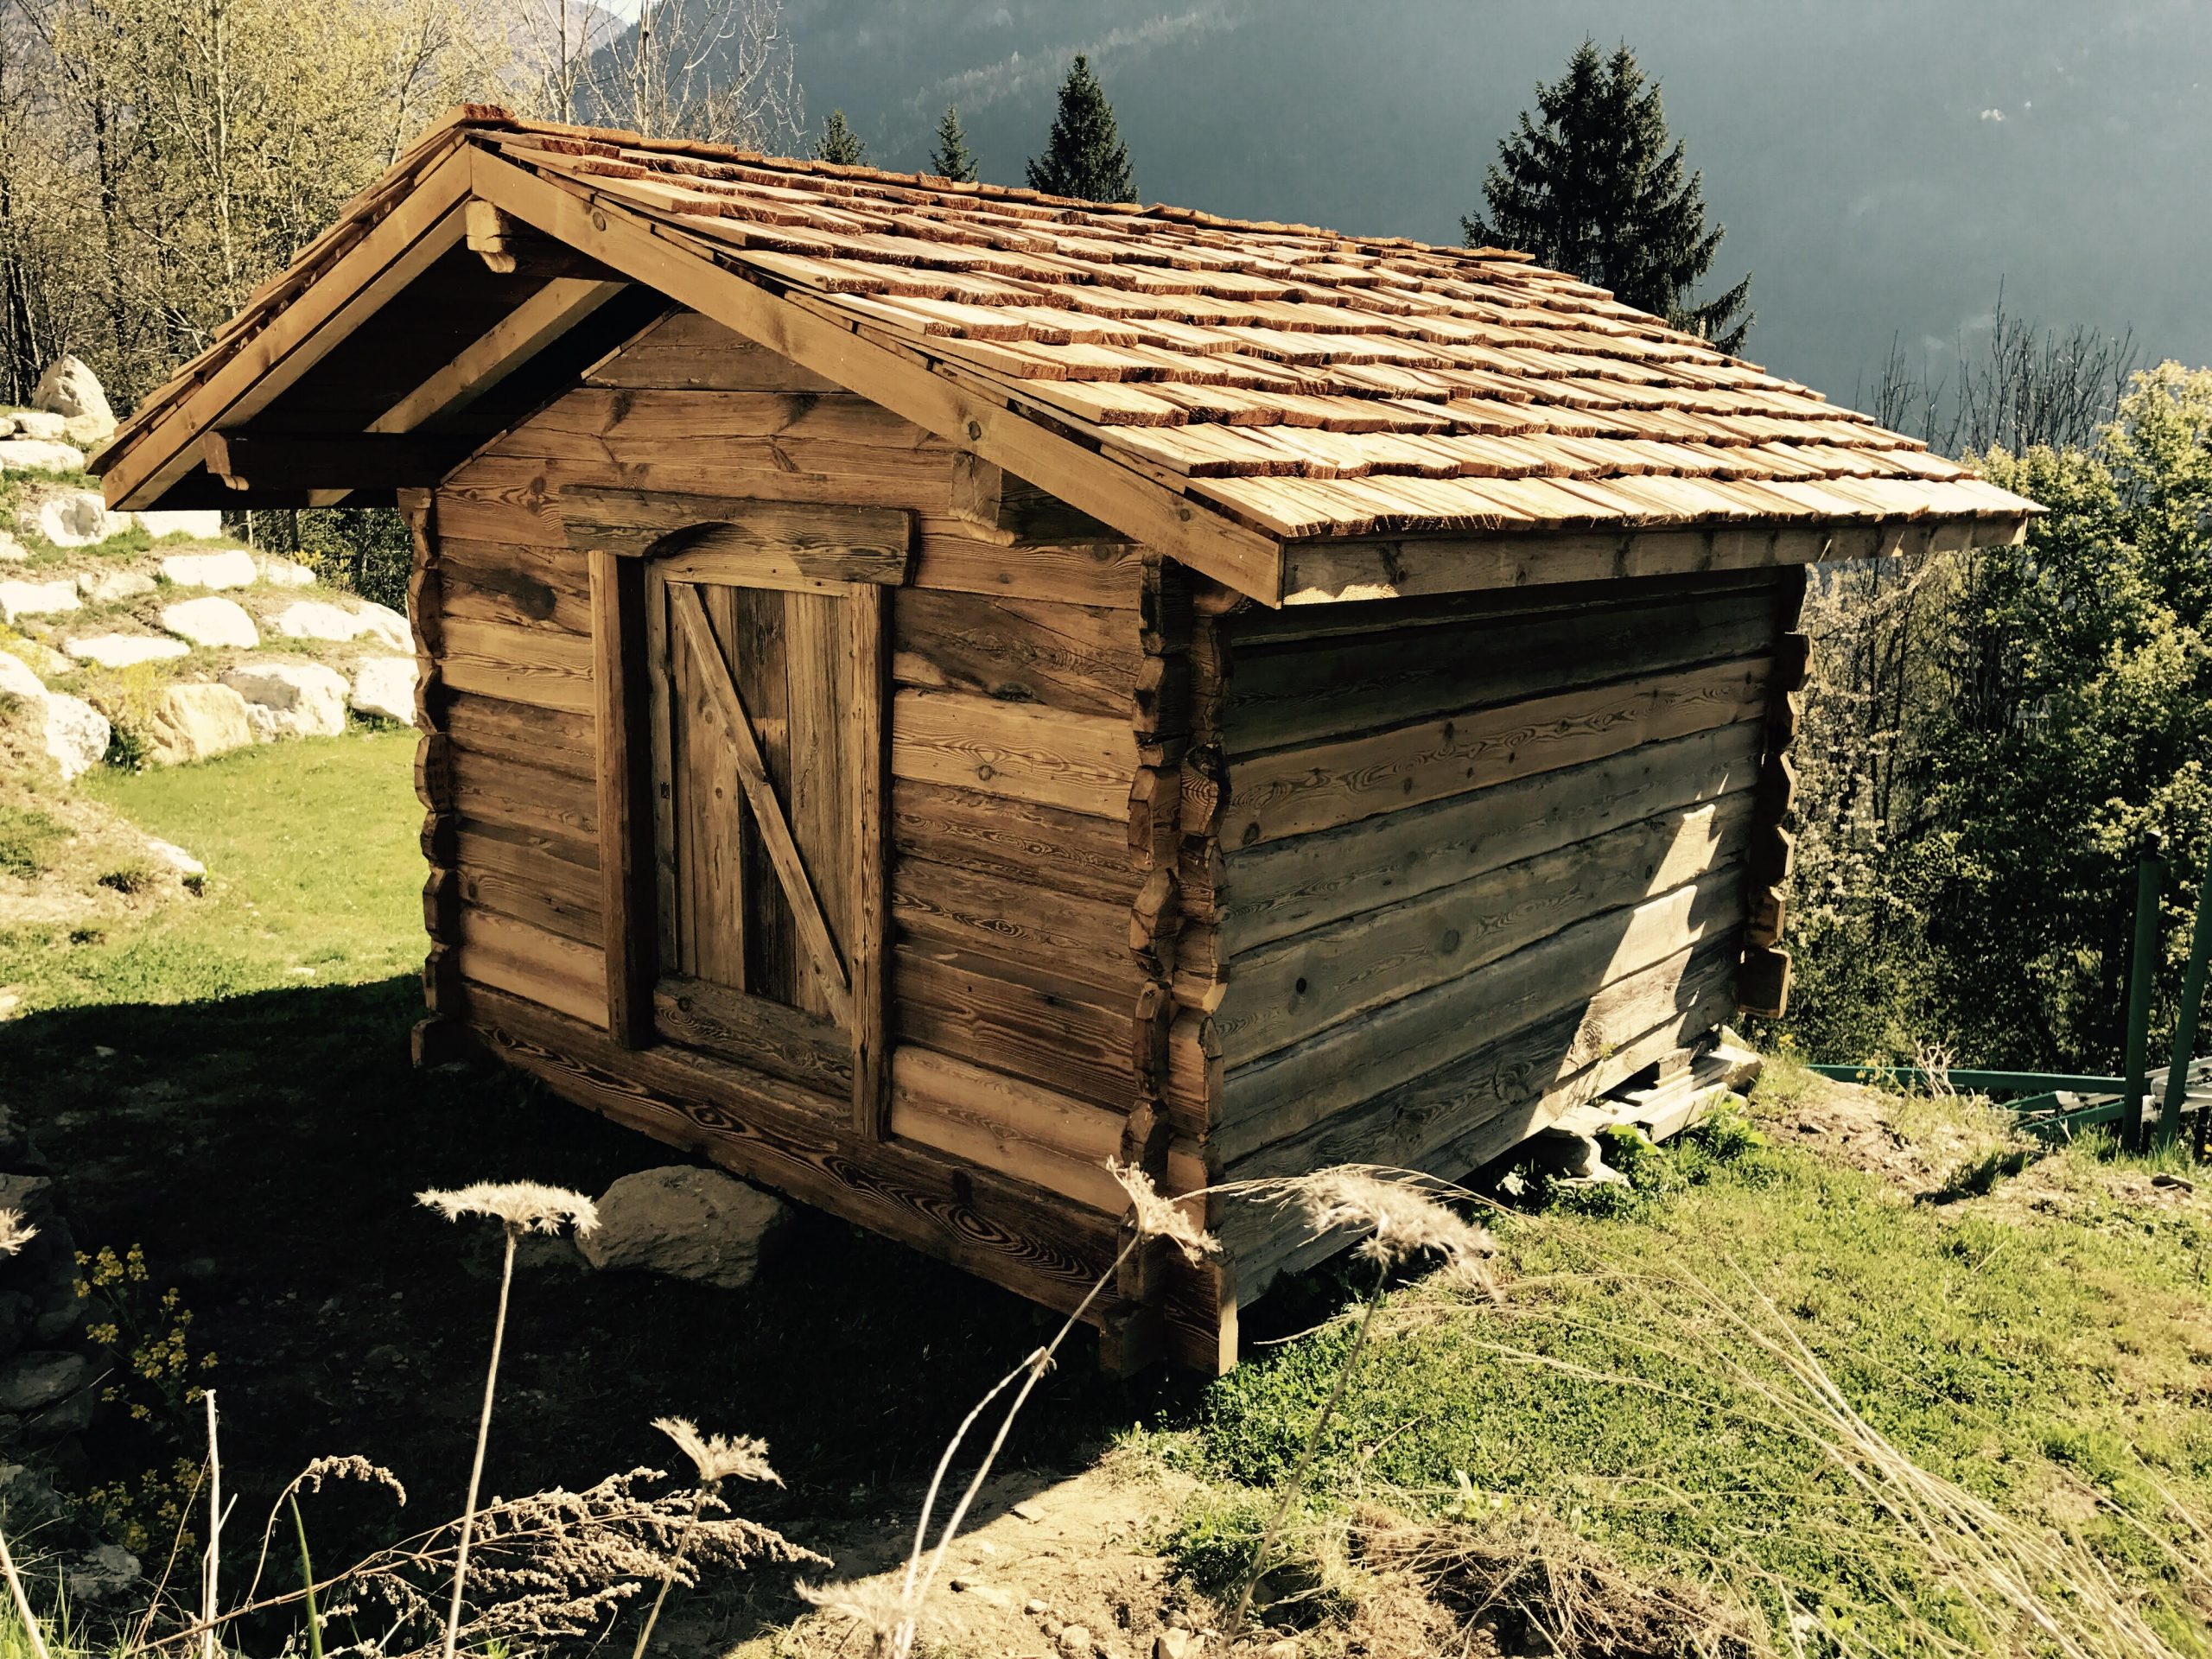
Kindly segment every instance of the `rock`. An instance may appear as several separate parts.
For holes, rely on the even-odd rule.
[[[1022,1611],[1032,1617],[1042,1617],[1052,1612],[1051,1605],[1044,1599],[1033,1597],[1025,1601]]]
[[[1064,1625],[1055,1639],[1060,1650],[1071,1659],[1090,1659],[1093,1650],[1092,1638],[1087,1627],[1078,1624]]]
[[[220,511],[216,509],[139,510],[134,516],[149,534],[156,539],[171,535],[184,535],[200,541],[219,540],[223,535]],[[202,585],[242,585],[233,583]]]
[[[155,636],[113,632],[66,639],[63,649],[70,657],[108,668],[125,668],[146,662],[176,658],[188,654],[189,647],[178,640]]]
[[[81,1339],[92,1307],[90,1298],[67,1294],[67,1286],[60,1300],[35,1316],[32,1329],[33,1338],[42,1344],[55,1344]],[[73,1432],[88,1424],[78,1424],[73,1418],[57,1422],[53,1428],[55,1433]]]
[[[105,715],[85,699],[66,694],[50,693],[46,696],[44,744],[47,753],[55,761],[65,784],[102,763],[107,752],[111,734],[111,724]]]
[[[0,652],[0,694],[28,701],[41,701],[47,694],[43,683],[38,676],[17,657]]]
[[[365,629],[364,620],[355,613],[324,601],[302,601],[292,602],[266,619],[274,632],[289,638],[344,641],[357,638]]]
[[[24,638],[11,643],[10,650],[41,677],[50,677],[73,671],[76,665],[68,657],[36,639]]]
[[[969,1575],[955,1575],[950,1580],[950,1587],[954,1592],[971,1596],[974,1599],[993,1606],[1006,1607],[1012,1605],[1012,1597],[1007,1592],[981,1579]]]
[[[359,712],[412,726],[415,718],[417,665],[413,657],[369,657],[362,659],[356,667],[350,693],[350,705]]]
[[[268,710],[270,731],[278,735],[339,735],[346,729],[346,680],[334,670],[318,664],[278,663],[239,664],[222,675],[222,684],[237,691],[248,703]]]
[[[81,597],[93,603],[116,603],[143,596],[155,591],[156,587],[154,578],[141,572],[126,569],[118,569],[111,571],[79,573],[76,580]]]
[[[395,652],[412,652],[416,646],[410,622],[402,613],[374,601],[364,601],[358,613],[361,620],[360,632],[369,635]]]
[[[94,1369],[91,1361],[80,1353],[41,1350],[19,1355],[0,1366],[0,1411],[26,1414],[44,1410],[62,1402],[90,1382]]]
[[[79,601],[75,582],[67,580],[38,582],[18,581],[0,582],[0,619],[11,625],[21,616],[65,613],[79,608]]]
[[[82,472],[86,459],[82,450],[54,440],[29,437],[0,439],[0,473],[35,471]]]
[[[29,558],[29,551],[16,537],[0,531],[0,563],[22,563]]]
[[[256,739],[249,721],[245,697],[226,683],[180,682],[165,686],[155,702],[148,724],[149,758],[160,765],[183,764],[208,759],[251,745]]]
[[[1299,1659],[1300,1646],[1295,1638],[1286,1637],[1271,1643],[1262,1650],[1263,1659]]]
[[[17,509],[18,528],[41,536],[58,547],[71,548],[95,545],[131,528],[130,516],[110,512],[98,493],[79,489],[48,489],[36,493]]]
[[[0,1210],[15,1210],[28,1222],[40,1226],[48,1222],[54,1214],[53,1183],[44,1175],[21,1173],[0,1174]]]
[[[1194,1632],[1185,1630],[1169,1630],[1161,1632],[1155,1638],[1154,1648],[1154,1659],[1196,1659],[1203,1649],[1204,1638]]]
[[[64,1572],[70,1597],[84,1602],[99,1603],[118,1599],[130,1594],[141,1580],[141,1564],[136,1556],[115,1544],[100,1544],[74,1558]]]
[[[666,1166],[627,1175],[615,1181],[598,1204],[600,1227],[578,1237],[579,1249],[594,1268],[604,1270],[646,1270],[734,1290],[752,1282],[767,1238],[791,1213],[782,1201],[719,1171],[690,1166]]]
[[[271,586],[293,588],[312,586],[316,582],[315,572],[305,566],[275,556],[258,556],[256,561],[262,582]]]
[[[161,626],[198,646],[252,649],[259,646],[259,634],[251,616],[236,602],[219,597],[210,596],[168,605],[158,613]]]
[[[219,589],[250,587],[257,580],[258,571],[252,555],[242,548],[208,552],[173,554],[162,559],[158,569],[162,578],[175,585]]]
[[[73,354],[64,354],[48,367],[36,385],[31,401],[32,407],[68,417],[91,416],[113,423],[115,416],[99,381],[88,365]]]
[[[64,435],[67,441],[89,452],[88,470],[97,470],[98,450],[113,436],[117,429],[115,423],[90,416],[70,417],[65,423]]]
[[[67,416],[49,410],[19,410],[0,419],[8,423],[15,435],[28,438],[57,441],[64,439],[67,429]]]
[[[206,875],[205,864],[183,849],[166,841],[149,836],[146,841],[147,851],[156,860],[188,880]]]

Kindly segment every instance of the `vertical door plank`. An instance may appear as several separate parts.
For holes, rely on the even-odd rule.
[[[850,961],[851,868],[846,841],[851,810],[849,767],[840,717],[847,678],[839,599],[796,592],[782,594],[788,730],[788,799],[792,835],[830,931],[846,961]],[[810,953],[798,957],[795,1002],[810,1012],[828,1014],[842,1001],[824,983]]]
[[[887,1112],[887,954],[888,808],[886,708],[888,666],[885,641],[891,590],[863,588],[839,603],[846,658],[845,694],[840,709],[842,728],[840,744],[849,780],[848,835],[852,875],[847,958],[850,980],[854,1053],[853,1128],[873,1140],[885,1134]]]
[[[790,802],[790,763],[783,594],[777,590],[718,587],[703,589],[717,601],[709,609],[752,727],[764,770],[777,800]],[[803,948],[784,885],[768,874],[767,834],[757,810],[747,814],[745,845],[751,877],[745,885],[747,990],[798,1007],[797,995]]]
[[[679,970],[677,914],[681,891],[677,873],[675,814],[674,713],[665,584],[658,569],[648,568],[645,579],[646,646],[653,830],[653,845],[659,961],[664,970]]]
[[[716,703],[715,689],[725,671],[709,640],[704,646],[687,632],[677,656],[683,678],[683,715],[687,742],[683,772],[683,824],[690,843],[684,869],[687,929],[684,971],[698,978],[740,990],[748,989],[742,893],[745,864],[738,840],[738,780]],[[671,584],[672,601],[678,606],[699,590],[684,584]]]
[[[593,658],[603,946],[610,1037],[621,1046],[636,1047],[649,1040],[653,1021],[652,989],[658,970],[658,931],[653,912],[655,883],[640,830],[648,821],[652,785],[644,702],[645,693],[645,573],[632,562],[594,551],[587,562],[593,621]]]

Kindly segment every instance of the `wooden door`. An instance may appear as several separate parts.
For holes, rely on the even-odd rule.
[[[752,552],[718,552],[711,539],[647,561],[645,596],[658,969],[652,997],[657,1035],[808,1090],[872,1130],[880,1114],[883,822],[883,587],[871,583],[766,576]]]

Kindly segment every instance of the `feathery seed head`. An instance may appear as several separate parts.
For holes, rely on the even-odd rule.
[[[455,1222],[472,1214],[499,1219],[512,1231],[557,1234],[564,1225],[572,1225],[578,1234],[593,1232],[599,1224],[594,1203],[580,1193],[538,1183],[524,1182],[478,1182],[457,1190],[428,1190],[416,1194],[417,1201]]]
[[[38,1228],[26,1223],[20,1210],[11,1208],[0,1211],[0,1255],[10,1255],[18,1252],[38,1235]]]
[[[801,1599],[829,1613],[843,1617],[874,1636],[878,1654],[898,1651],[911,1637],[917,1618],[911,1599],[885,1578],[814,1586],[801,1581],[793,1586]]]
[[[700,1484],[711,1487],[725,1478],[735,1478],[780,1484],[784,1484],[767,1462],[766,1441],[751,1437],[702,1436],[694,1423],[684,1418],[654,1419],[652,1426],[671,1438],[695,1465]]]
[[[1143,1169],[1108,1158],[1106,1167],[1130,1199],[1135,1225],[1141,1237],[1160,1237],[1167,1240],[1195,1267],[1205,1255],[1217,1254],[1221,1247],[1217,1239],[1201,1230],[1179,1204],[1160,1194]]]
[[[1441,1202],[1415,1178],[1389,1179],[1348,1166],[1319,1172],[1300,1183],[1299,1196],[1317,1233],[1351,1228],[1368,1233],[1359,1253],[1386,1266],[1395,1266],[1430,1253],[1443,1255],[1459,1270],[1480,1274],[1479,1263],[1495,1252],[1495,1242],[1486,1230],[1465,1220]]]

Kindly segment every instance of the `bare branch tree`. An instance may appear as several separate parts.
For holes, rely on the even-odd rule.
[[[677,137],[763,149],[792,149],[803,127],[803,106],[780,0],[643,0],[634,24],[592,0],[517,0],[506,39],[517,61],[512,98],[529,112],[550,118],[609,125],[657,137]]]

